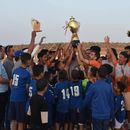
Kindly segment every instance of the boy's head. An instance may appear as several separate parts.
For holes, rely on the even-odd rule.
[[[125,91],[126,87],[126,86],[123,82],[119,81],[115,84],[117,85],[114,87],[116,92],[121,93]]]
[[[34,65],[32,68],[34,78],[35,77],[41,77],[42,78],[43,77],[43,73],[44,69],[43,70],[43,65]]]
[[[21,57],[21,56],[24,52],[21,50],[17,50],[14,54],[15,59],[16,63]]]
[[[88,78],[93,78],[91,77],[96,78],[98,69],[95,67],[91,67],[88,71]]]
[[[101,80],[102,79],[106,78],[108,72],[107,68],[103,65],[100,65],[102,66],[98,69],[98,76]]]
[[[42,49],[38,54],[39,63],[40,61],[42,64],[46,64],[45,63],[47,59],[47,56],[48,50],[46,49]]]
[[[40,92],[45,92],[47,90],[48,84],[48,80],[44,78],[37,80],[36,85],[37,87],[37,91]]]
[[[113,67],[111,65],[107,64],[103,64],[102,66],[105,66],[107,69],[107,75],[110,75],[113,71]]]
[[[22,64],[26,65],[27,67],[30,66],[31,62],[31,55],[28,53],[23,53],[21,56],[21,60]]]
[[[71,71],[71,76],[73,80],[79,80],[79,71],[75,69]]]
[[[84,80],[85,78],[84,72],[81,70],[79,70],[79,78],[80,80]]]
[[[90,54],[89,57],[90,55],[90,60],[98,60],[100,57],[100,53],[99,52],[95,50],[91,50]]]
[[[124,50],[128,52],[127,53],[130,57],[130,46],[126,46],[124,49],[126,49]]]
[[[92,50],[96,51],[100,53],[101,49],[99,46],[92,46],[91,45],[90,50]]]
[[[68,80],[68,78],[67,71],[65,70],[61,70],[60,72],[59,70],[58,77],[60,81]]]

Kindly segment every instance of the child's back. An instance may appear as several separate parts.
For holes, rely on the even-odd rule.
[[[41,127],[42,125],[41,116],[41,112],[47,112],[48,110],[47,102],[46,101],[43,97],[44,96],[41,96],[37,94],[36,94],[34,95],[33,95],[30,101],[31,115],[31,124],[36,125],[34,126]]]

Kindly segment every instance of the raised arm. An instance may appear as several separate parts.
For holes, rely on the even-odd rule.
[[[78,64],[80,68],[84,73],[84,76],[87,77],[87,74],[86,76],[84,65],[82,61],[80,60],[79,55],[77,49],[76,50],[76,56]]]
[[[28,53],[31,54],[35,46],[35,41],[36,35],[36,31],[32,31],[30,44],[29,45],[28,49]]]
[[[68,69],[71,63],[74,51],[72,47],[71,53],[69,53],[69,57],[68,60],[66,60],[65,70],[69,70]]]
[[[84,58],[82,53],[81,51],[81,47],[80,43],[77,47],[78,51],[79,59],[86,64],[89,64],[89,60],[88,60]]]
[[[43,44],[43,39],[45,39],[44,35],[42,38],[41,36],[41,39],[39,43],[35,46],[31,54],[32,57],[38,54],[42,48],[41,47],[42,42]]]
[[[105,44],[112,57],[112,61],[114,65],[115,64],[117,60],[111,48],[110,39],[108,36],[105,36],[104,41]]]

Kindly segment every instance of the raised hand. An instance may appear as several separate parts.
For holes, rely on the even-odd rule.
[[[110,43],[110,39],[109,36],[105,36],[104,39],[104,43]]]

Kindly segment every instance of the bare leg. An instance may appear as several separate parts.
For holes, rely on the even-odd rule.
[[[79,130],[84,130],[84,125],[82,124],[79,125]]]
[[[18,130],[24,130],[24,123],[18,123]]]
[[[60,125],[61,124],[57,123],[54,125],[56,126],[56,130],[60,130]]]
[[[12,120],[10,125],[11,129],[12,130],[17,130],[17,121],[16,120]]]
[[[64,130],[68,130],[68,123],[65,123],[64,128]]]
[[[73,130],[73,124],[71,122],[69,125],[69,130]]]

